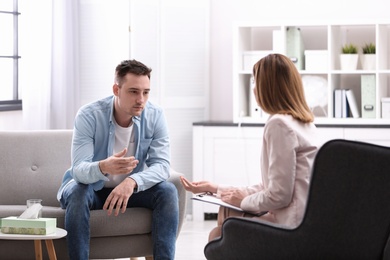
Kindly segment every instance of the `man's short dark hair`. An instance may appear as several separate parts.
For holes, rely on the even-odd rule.
[[[131,73],[131,74],[148,76],[149,80],[150,78],[152,69],[148,67],[142,63],[138,61],[133,59],[134,60],[126,60],[122,61],[119,65],[117,65],[115,72],[115,83],[121,86],[123,80],[126,74]]]

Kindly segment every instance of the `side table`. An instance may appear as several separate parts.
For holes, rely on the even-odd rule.
[[[0,233],[0,239],[7,240],[33,240],[34,242],[35,254],[35,259],[38,260],[42,260],[42,247],[41,240],[45,240],[46,245],[49,257],[50,260],[57,260],[56,254],[53,242],[53,239],[59,239],[64,237],[67,235],[67,231],[63,229],[59,228],[56,228],[56,232],[51,234],[45,235],[35,235],[13,234],[5,234],[1,232]]]

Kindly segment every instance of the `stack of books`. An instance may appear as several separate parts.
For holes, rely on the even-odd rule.
[[[337,118],[345,118],[350,117],[359,118],[360,116],[359,108],[357,104],[356,99],[351,89],[336,89],[334,92],[334,117]]]
[[[345,118],[350,117],[357,118],[361,117],[366,118],[375,118],[376,110],[376,88],[375,75],[361,75],[361,104],[360,109],[355,96],[351,89],[334,89],[334,118]]]

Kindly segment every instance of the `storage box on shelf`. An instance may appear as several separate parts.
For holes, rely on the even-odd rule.
[[[328,69],[328,51],[326,50],[305,50],[304,54],[305,58],[305,70],[310,71],[327,71]]]
[[[291,55],[291,49],[301,52],[302,48],[288,48],[293,40],[287,34],[288,28],[299,28],[299,38],[294,43],[302,42],[305,59],[303,69],[298,65],[301,75],[312,76],[326,82],[326,96],[324,102],[310,102],[310,99],[317,99],[318,96],[309,96],[310,92],[315,93],[316,91],[307,91],[308,104],[320,104],[321,107],[312,107],[318,121],[328,124],[340,122],[340,120],[334,118],[334,90],[339,89],[349,89],[354,93],[360,110],[360,118],[346,118],[341,123],[354,124],[356,120],[360,124],[370,124],[373,120],[365,120],[366,116],[363,112],[364,92],[362,88],[365,78],[374,76],[374,98],[375,110],[370,113],[376,123],[390,123],[388,119],[382,118],[381,99],[390,96],[390,21],[371,23],[352,22],[348,23],[315,23],[291,21],[284,23],[257,23],[238,22],[234,25],[233,46],[233,122],[260,123],[265,122],[266,116],[261,117],[261,113],[253,113],[251,82],[252,71],[250,63],[255,63],[254,56],[250,62],[243,66],[243,57],[249,53],[279,53],[288,54],[291,58],[300,57],[302,53]],[[358,47],[360,60],[362,55],[361,47],[370,42],[376,44],[376,57],[374,69],[363,70],[360,62],[355,70],[341,70],[340,57],[342,46],[348,43],[352,43]],[[314,83],[306,86],[304,90],[316,87]]]
[[[382,109],[381,114],[382,118],[388,118],[389,120],[390,116],[390,98],[386,97],[388,98],[383,98],[381,99]]]

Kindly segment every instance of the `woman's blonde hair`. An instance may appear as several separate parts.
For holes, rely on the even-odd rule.
[[[291,60],[287,57],[281,54],[270,54],[257,62],[253,68],[253,72],[255,83],[255,93],[258,104],[266,113],[273,114],[288,114],[304,123],[313,122],[314,118],[313,114],[309,108],[305,99],[303,85],[300,74]]]

